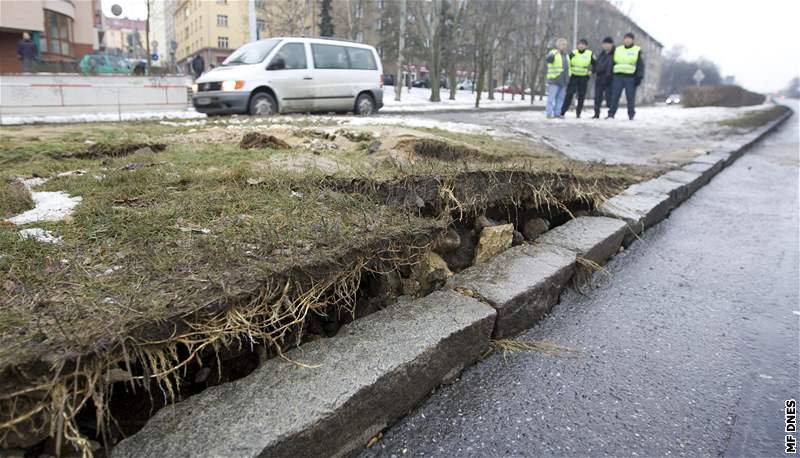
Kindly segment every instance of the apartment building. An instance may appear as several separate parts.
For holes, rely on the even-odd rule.
[[[151,2],[150,15],[150,35],[151,45],[155,43],[155,46],[151,46],[151,52],[157,55],[158,59],[152,62],[154,66],[173,66],[177,60],[176,52],[177,50],[177,42],[175,32],[175,11],[177,4],[177,0],[159,0]]]
[[[16,53],[18,43],[22,37],[22,32],[27,32],[36,44],[42,61],[49,62],[75,62],[98,47],[97,30],[100,26],[98,15],[100,0],[2,0],[0,7],[0,73],[21,73],[22,67]]]

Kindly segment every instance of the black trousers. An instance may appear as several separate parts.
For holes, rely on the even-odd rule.
[[[612,95],[609,107],[609,116],[614,117],[617,111],[621,95],[624,89],[626,98],[627,108],[629,119],[633,119],[635,115],[636,85],[636,78],[632,75],[621,75],[617,74],[613,76],[612,87]]]
[[[567,112],[572,103],[573,97],[577,90],[577,104],[576,113],[579,118],[582,111],[587,90],[588,82],[590,77],[588,76],[571,76],[568,83],[565,99],[561,111],[562,116]]]
[[[595,83],[595,87],[594,116],[599,117],[603,102],[605,99],[607,107],[611,105],[611,83],[612,81],[610,77],[605,77],[603,78],[596,78]]]

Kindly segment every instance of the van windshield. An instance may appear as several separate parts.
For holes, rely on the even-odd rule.
[[[281,40],[279,39],[268,39],[249,43],[242,46],[222,62],[222,66],[231,66],[247,64],[256,64],[262,62],[270,52]]]

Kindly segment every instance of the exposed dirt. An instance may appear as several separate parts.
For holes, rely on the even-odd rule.
[[[255,132],[249,132],[244,135],[239,143],[239,147],[243,149],[263,148],[284,149],[290,149],[291,147],[288,143],[274,135]]]
[[[97,143],[91,145],[82,152],[64,154],[58,157],[60,159],[68,158],[79,159],[93,159],[107,157],[117,157],[126,156],[144,150],[149,150],[156,153],[164,151],[168,145],[161,143],[127,143],[116,145],[104,143]]]
[[[482,153],[481,151],[473,147],[455,142],[451,142],[437,139],[417,138],[398,141],[395,148],[409,150],[422,157],[431,158],[450,162],[461,161],[479,160],[489,162],[495,162],[500,161],[498,157]]]

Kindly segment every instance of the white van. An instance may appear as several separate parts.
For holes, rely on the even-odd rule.
[[[351,112],[361,115],[371,115],[383,106],[383,75],[381,61],[374,47],[359,43],[326,39],[284,37],[261,40],[246,44],[235,51],[218,67],[202,75],[193,85],[193,105],[198,112],[213,114],[248,113],[252,115],[268,115],[277,113],[322,111]]]

